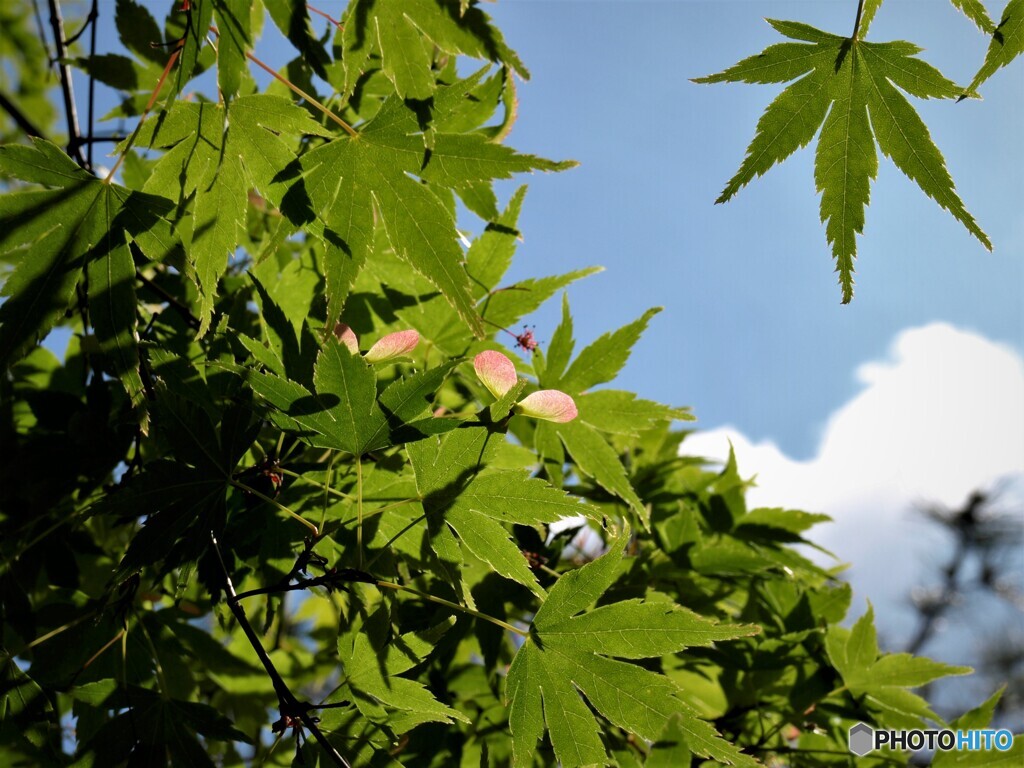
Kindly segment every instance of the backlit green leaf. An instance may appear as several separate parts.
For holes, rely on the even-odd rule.
[[[579,420],[557,425],[557,432],[563,443],[582,473],[592,478],[600,486],[625,502],[646,526],[648,522],[648,511],[632,486],[617,453],[599,433]]]
[[[815,159],[815,185],[821,195],[820,214],[839,277],[843,304],[852,300],[856,238],[864,229],[864,210],[869,202],[870,186],[878,171],[875,144],[927,194],[952,213],[988,250],[991,244],[957,195],[941,154],[931,141],[926,127],[899,89],[922,98],[955,98],[964,91],[916,56],[920,49],[906,42],[870,43],[862,40],[881,3],[877,0],[863,4],[859,33],[851,38],[839,37],[800,23],[769,20],[770,24],[787,37],[806,42],[778,44],[718,74],[699,79],[695,82],[786,82],[797,78],[765,109],[743,162],[716,202],[726,202],[745,185],[810,142],[820,130]]]
[[[530,637],[519,650],[508,672],[507,695],[515,766],[531,766],[536,743],[547,729],[558,760],[567,765],[607,764],[611,762],[599,737],[599,723],[582,699],[613,724],[651,742],[658,739],[670,718],[675,717],[690,750],[728,765],[758,765],[723,739],[680,698],[682,693],[668,677],[608,657],[643,658],[680,650],[691,644],[738,637],[757,631],[756,627],[720,627],[669,605],[632,602],[597,609],[575,618],[610,586],[620,562],[628,531],[610,543],[609,551],[599,559],[561,577],[535,618]],[[580,623],[582,633],[564,633],[573,622]],[[653,622],[649,632],[642,625]]]
[[[999,25],[994,32],[983,64],[967,89],[968,94],[974,94],[978,87],[1001,68],[1009,64],[1024,51],[1024,0],[1009,0],[1005,8]]]
[[[596,385],[611,381],[618,373],[628,360],[631,350],[645,329],[650,319],[661,311],[660,306],[648,310],[639,318],[616,331],[604,334],[580,352],[567,371],[557,382],[546,380],[545,385],[565,390],[571,394],[576,394]]]

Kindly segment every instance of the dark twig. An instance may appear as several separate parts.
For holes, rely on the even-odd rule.
[[[71,68],[66,62],[67,54],[65,42],[63,21],[58,0],[49,0],[51,30],[54,38],[55,59],[58,63],[59,78],[68,128],[68,141],[67,152],[80,167],[92,169],[82,152],[81,137],[73,88]],[[89,324],[88,311],[88,286],[86,273],[75,289],[84,333],[88,331]],[[82,374],[87,382],[89,375],[89,365],[84,365]]]
[[[324,586],[329,589],[344,589],[343,584],[357,582],[376,584],[376,579],[366,572],[348,568],[326,568],[327,560],[313,550],[322,536],[317,536],[306,537],[303,551],[299,553],[291,570],[273,585],[244,592],[237,595],[238,600],[259,595],[265,595],[304,590],[315,586]],[[324,572],[321,576],[310,578],[300,578],[301,574],[307,573],[310,565],[314,565]]]
[[[260,595],[265,595],[304,590],[312,587],[323,586],[333,589],[343,588],[342,584],[357,582],[377,585],[377,580],[365,572],[355,569],[345,569],[332,569],[321,576],[303,579],[297,579],[294,583],[286,582],[267,587],[250,590],[237,595],[238,600]]]
[[[95,84],[96,80],[91,71],[89,77],[88,100],[88,132],[87,136],[90,140],[87,147],[89,168],[93,168],[93,145],[91,141],[94,129]],[[88,19],[90,24],[90,61],[94,60],[96,53],[98,18],[98,0],[92,0],[92,5]]]
[[[47,56],[48,61],[52,60],[47,43],[45,31],[39,7],[38,0],[32,0],[33,12],[34,19],[36,23],[38,35],[40,41]]]
[[[6,95],[0,92],[0,106],[27,135],[36,137],[43,138],[43,133],[14,103],[10,101]]]
[[[915,654],[933,637],[942,619],[971,588],[998,589],[997,567],[992,559],[994,552],[1000,549],[1014,550],[1020,543],[1020,526],[1012,523],[1013,517],[994,514],[992,510],[994,494],[975,490],[958,510],[950,510],[940,507],[925,508],[925,513],[948,530],[955,538],[955,548],[942,570],[942,582],[936,587],[913,596],[918,615],[918,626],[906,649],[908,653]],[[965,572],[972,557],[977,562],[980,572],[977,583],[972,583]]]
[[[110,136],[89,136],[83,137],[79,140],[83,145],[99,143],[119,143],[126,140],[129,137],[118,135],[114,135]]]
[[[55,55],[58,65],[59,77],[68,128],[68,153],[81,167],[89,168],[88,162],[81,150],[81,132],[79,126],[73,88],[71,68],[66,62],[67,54],[65,42],[63,21],[58,0],[48,0],[50,12],[50,21],[52,33],[54,37]]]
[[[80,30],[72,36],[65,40],[65,45],[70,46],[84,35],[85,32],[94,26],[94,22],[98,17],[98,10],[95,0],[94,1],[92,7]],[[93,45],[93,55],[95,53]]]
[[[270,678],[277,697],[282,721],[287,722],[296,719],[311,733],[334,764],[343,768],[351,768],[350,765],[334,747],[320,730],[317,724],[317,719],[310,715],[310,711],[320,708],[311,704],[299,702],[290,690],[271,660],[240,604],[221,552],[216,536],[211,530],[210,537],[213,548],[224,575],[228,606]]]

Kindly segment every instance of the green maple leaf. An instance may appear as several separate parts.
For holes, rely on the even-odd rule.
[[[530,75],[515,52],[507,46],[501,33],[481,9],[474,7],[459,8],[453,0],[352,0],[347,8],[341,33],[344,81],[341,89],[344,97],[350,95],[359,78],[368,67],[374,54],[379,58],[379,65],[401,98],[428,100],[435,92],[434,48],[447,55],[462,55],[504,64],[526,78]]]
[[[200,335],[209,329],[219,281],[240,241],[245,222],[246,200],[250,188],[278,206],[291,183],[283,172],[296,157],[294,145],[302,135],[331,135],[313,120],[305,110],[282,98],[264,94],[238,98],[228,106],[176,102],[169,111],[144,122],[136,143],[166,150],[145,185],[145,190],[180,189],[185,197],[195,196],[188,222],[192,231],[188,266],[201,294],[197,314],[201,322]]]
[[[832,664],[842,677],[846,687],[855,697],[862,698],[866,704],[885,713],[887,724],[911,728],[921,727],[925,719],[941,722],[924,699],[908,690],[947,676],[970,674],[973,670],[969,667],[956,667],[905,653],[880,655],[874,623],[873,609],[869,604],[869,609],[849,630],[838,626],[829,627],[826,639],[826,648]]]
[[[422,683],[399,676],[425,661],[440,639],[454,623],[453,618],[420,633],[407,633],[391,638],[385,643],[373,641],[388,629],[386,609],[379,609],[356,634],[340,634],[338,641],[339,656],[346,671],[345,687],[334,696],[352,700],[362,715],[373,722],[384,722],[396,733],[406,733],[417,725],[427,722],[451,723],[455,720],[470,722],[464,715],[438,701]]]
[[[415,474],[418,493],[422,499],[432,545],[442,559],[452,561],[454,554],[450,549],[452,533],[470,553],[488,564],[498,573],[525,586],[541,597],[544,593],[506,525],[514,524],[537,525],[552,523],[564,518],[591,513],[588,506],[523,471],[481,471],[492,458],[501,438],[480,426],[455,430],[439,438],[432,438],[409,444],[407,448]]]
[[[246,0],[212,0],[213,18],[219,33],[217,40],[218,78],[219,90],[225,99],[230,99],[238,93],[244,79],[251,81],[246,64],[246,54],[253,46],[251,26],[251,3]]]
[[[571,283],[602,270],[595,267],[534,279],[527,279],[499,287],[497,283],[504,275],[511,261],[520,233],[515,227],[526,188],[520,187],[512,197],[505,211],[497,215],[471,244],[466,254],[465,268],[470,278],[470,289],[480,316],[489,326],[508,329],[515,326],[521,318],[536,310],[556,292]],[[395,314],[443,352],[453,355],[463,355],[474,342],[473,335],[444,296],[438,294],[427,280],[410,272],[389,253],[377,253],[369,268],[388,290],[415,297],[414,301],[395,301]]]
[[[685,410],[638,398],[634,393],[614,390],[599,390],[594,392],[583,394],[575,398],[580,420],[600,431],[615,434],[636,436],[660,422],[679,420],[694,420],[694,416]]]
[[[607,491],[627,503],[645,527],[649,525],[649,512],[633,487],[617,452],[598,431],[628,433],[661,420],[687,417],[683,412],[653,402],[635,399],[628,393],[607,392],[586,394],[586,390],[612,380],[627,362],[631,351],[650,321],[662,308],[652,308],[632,322],[613,332],[605,333],[585,348],[569,363],[575,345],[572,336],[572,320],[567,301],[563,303],[563,318],[553,336],[548,359],[538,365],[538,379],[542,387],[562,390],[579,399],[581,418],[562,424],[543,425],[537,432],[541,436],[554,431],[581,472]],[[546,457],[550,450],[537,446]],[[601,413],[601,406],[609,406],[610,410]]]
[[[145,522],[133,538],[112,579],[114,585],[145,567],[160,563],[157,572],[163,574],[199,556],[205,549],[209,531],[222,528],[226,512],[225,499],[233,480],[234,469],[255,439],[260,427],[259,421],[251,419],[251,403],[242,399],[221,412],[211,398],[208,382],[191,365],[172,355],[152,350],[157,397],[154,407],[154,422],[163,438],[173,451],[174,458],[151,461],[123,487],[107,494],[92,512],[125,519],[145,518]]]
[[[998,27],[985,30],[992,32],[992,38],[983,65],[975,76],[967,90],[967,94],[973,94],[979,86],[1001,68],[1006,66],[1024,51],[1024,0],[1009,0]]]
[[[1006,750],[990,749],[974,751],[953,750],[936,752],[932,761],[932,768],[946,768],[950,766],[957,768],[1009,768],[1020,765],[1024,760],[1024,738],[1018,733],[1014,738],[1012,746]],[[1005,684],[988,699],[949,723],[949,729],[957,731],[980,730],[989,728],[997,706],[1006,690]]]
[[[989,34],[993,33],[996,27],[983,3],[979,0],[951,0],[952,4],[977,26],[981,30]]]
[[[317,356],[313,372],[314,391],[282,375],[249,371],[248,380],[254,391],[274,408],[270,417],[280,428],[303,435],[313,446],[344,451],[356,456],[388,444],[387,418],[377,402],[376,377],[371,366],[332,335],[324,343]],[[274,355],[273,350],[263,349],[255,354],[264,357]],[[283,373],[283,365],[275,360],[269,367]],[[245,346],[252,351],[262,346],[250,340]]]
[[[585,612],[615,580],[628,536],[628,529],[611,542],[606,555],[559,578],[533,621],[529,637],[517,653],[508,673],[506,692],[513,743],[513,766],[531,766],[537,743],[547,729],[557,760],[564,766],[603,765],[612,763],[603,743],[594,710],[613,724],[647,741],[657,741],[671,718],[677,718],[678,730],[693,752],[728,765],[757,766],[758,762],[724,740],[684,702],[682,690],[668,677],[623,661],[658,657],[694,646],[711,646],[714,642],[756,634],[756,626],[720,624],[668,602],[629,600],[610,604]]]
[[[8,297],[0,308],[0,369],[17,360],[33,344],[42,339],[70,307],[83,278],[87,274],[89,315],[101,352],[124,385],[134,405],[140,405],[144,397],[136,333],[135,264],[128,242],[134,242],[152,259],[162,259],[177,251],[178,245],[163,217],[172,208],[168,200],[109,184],[78,167],[64,152],[46,140],[33,139],[33,146],[0,145],[0,170],[6,175],[48,187],[44,190],[11,193],[0,198],[0,248],[13,250],[15,267],[4,283],[3,294]]]
[[[511,178],[512,174],[535,170],[558,171],[575,165],[569,161],[560,163],[518,153],[479,134],[431,132],[430,147],[414,113],[399,99],[392,97],[383,104],[377,115],[354,136],[340,137],[303,155],[304,185],[308,200],[283,209],[298,222],[307,222],[314,216],[322,220],[326,241],[338,244],[354,264],[363,264],[372,247],[375,215],[379,216],[393,251],[445,296],[474,334],[482,338],[485,331],[477,309],[472,284],[466,270],[453,214],[438,193],[445,189],[472,183]],[[442,115],[461,101],[483,73],[438,91],[434,108]],[[329,321],[341,309],[329,294]]]
[[[844,304],[852,300],[856,235],[862,233],[871,184],[877,173],[876,143],[883,153],[928,195],[957,219],[990,251],[992,245],[958,196],[942,156],[925,125],[902,92],[922,98],[958,98],[964,90],[915,55],[922,49],[908,42],[868,43],[862,39],[880,2],[867,4],[858,37],[848,38],[827,33],[801,23],[768,20],[783,35],[799,42],[778,43],[718,74],[700,78],[694,82],[792,83],[765,109],[741,166],[715,202],[727,202],[746,184],[809,143],[820,130],[815,160],[815,183],[821,195],[820,213],[836,264]]]

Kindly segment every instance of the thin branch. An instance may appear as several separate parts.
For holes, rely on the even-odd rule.
[[[92,663],[96,660],[119,640],[127,632],[124,628],[116,634],[87,660],[79,669],[72,678],[72,686],[77,680],[78,676],[90,667]]]
[[[96,610],[91,610],[86,613],[49,632],[34,639],[25,645],[18,653],[23,653],[42,644],[56,636],[76,626],[89,619],[93,618],[96,614]]]
[[[315,537],[319,537],[320,533],[316,525],[310,522],[283,504],[253,488],[235,479],[229,479],[229,484],[264,501],[274,506],[305,526],[312,532]]]
[[[83,145],[98,143],[119,143],[126,140],[129,137],[118,135],[112,135],[108,136],[88,136],[84,137],[80,140]]]
[[[40,138],[44,138],[43,132],[2,92],[0,92],[0,106],[28,136],[32,136]]]
[[[236,599],[241,600],[251,597],[306,590],[315,587],[341,588],[340,584],[349,583],[365,583],[377,585],[377,581],[366,572],[355,569],[333,569],[320,576],[310,578],[298,579],[293,583],[287,583],[290,579],[272,586],[252,589],[238,594]]]
[[[112,168],[103,182],[109,184],[122,163],[127,153],[131,148],[139,134],[143,124],[156,101],[167,77],[180,55],[183,48],[183,41],[178,41],[177,46],[171,54],[151,95],[143,111],[135,128]]]
[[[65,45],[69,46],[81,38],[83,34],[93,26],[94,26],[93,22],[98,18],[98,11],[95,0],[94,0],[92,8],[86,18],[80,30],[69,38],[65,40]]]
[[[46,37],[44,25],[39,7],[38,0],[32,0],[33,14],[37,29],[38,37],[47,57],[47,61],[54,60],[50,53]]]
[[[351,138],[357,138],[359,134],[354,128],[327,107],[250,53],[246,52],[247,58],[309,103],[342,128]]]
[[[282,718],[298,718],[306,729],[311,733],[335,765],[347,768],[352,767],[322,733],[317,725],[316,719],[310,716],[309,711],[318,708],[311,704],[299,702],[277,670],[248,619],[240,603],[224,561],[216,536],[211,530],[210,537],[216,557],[224,575],[228,606],[267,673],[278,698],[279,710]]]
[[[67,54],[64,33],[63,21],[58,0],[48,0],[50,12],[50,21],[52,33],[54,37],[55,55],[58,65],[59,77],[69,135],[67,152],[81,167],[89,168],[87,158],[82,154],[80,141],[81,137],[73,88],[71,68],[66,62]]]
[[[326,19],[337,27],[341,27],[342,25],[340,21],[334,18],[325,12],[318,9],[311,5],[307,4],[307,10],[320,16]]]
[[[94,130],[95,89],[96,79],[90,71],[88,94],[88,130],[87,135],[90,140],[87,147],[88,159],[90,169],[93,164],[93,145],[91,141]],[[98,0],[92,0],[92,5],[89,16],[90,30],[90,60],[95,60],[97,42],[98,12]]]
[[[425,599],[489,622],[506,630],[524,637],[529,637],[529,633],[497,618],[481,612],[408,586],[386,581],[376,581],[375,584],[380,588],[384,588],[411,593]]]

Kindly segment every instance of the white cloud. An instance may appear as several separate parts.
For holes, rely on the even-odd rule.
[[[913,512],[916,504],[937,503],[956,508],[974,488],[990,489],[1009,480],[1018,493],[1024,486],[1024,360],[1014,350],[946,324],[936,323],[903,331],[894,339],[888,360],[865,363],[855,372],[864,389],[832,414],[823,431],[816,455],[804,462],[790,459],[772,442],[753,443],[736,429],[725,427],[693,435],[685,441],[684,452],[719,459],[727,458],[730,439],[735,449],[741,476],[756,475],[757,486],[747,496],[751,506],[782,506],[828,513],[836,522],[818,528],[810,538],[834,551],[842,561],[854,564],[850,572],[855,588],[868,595],[880,610],[899,611],[906,603],[907,592],[936,562],[934,551],[943,545],[942,535]]]

